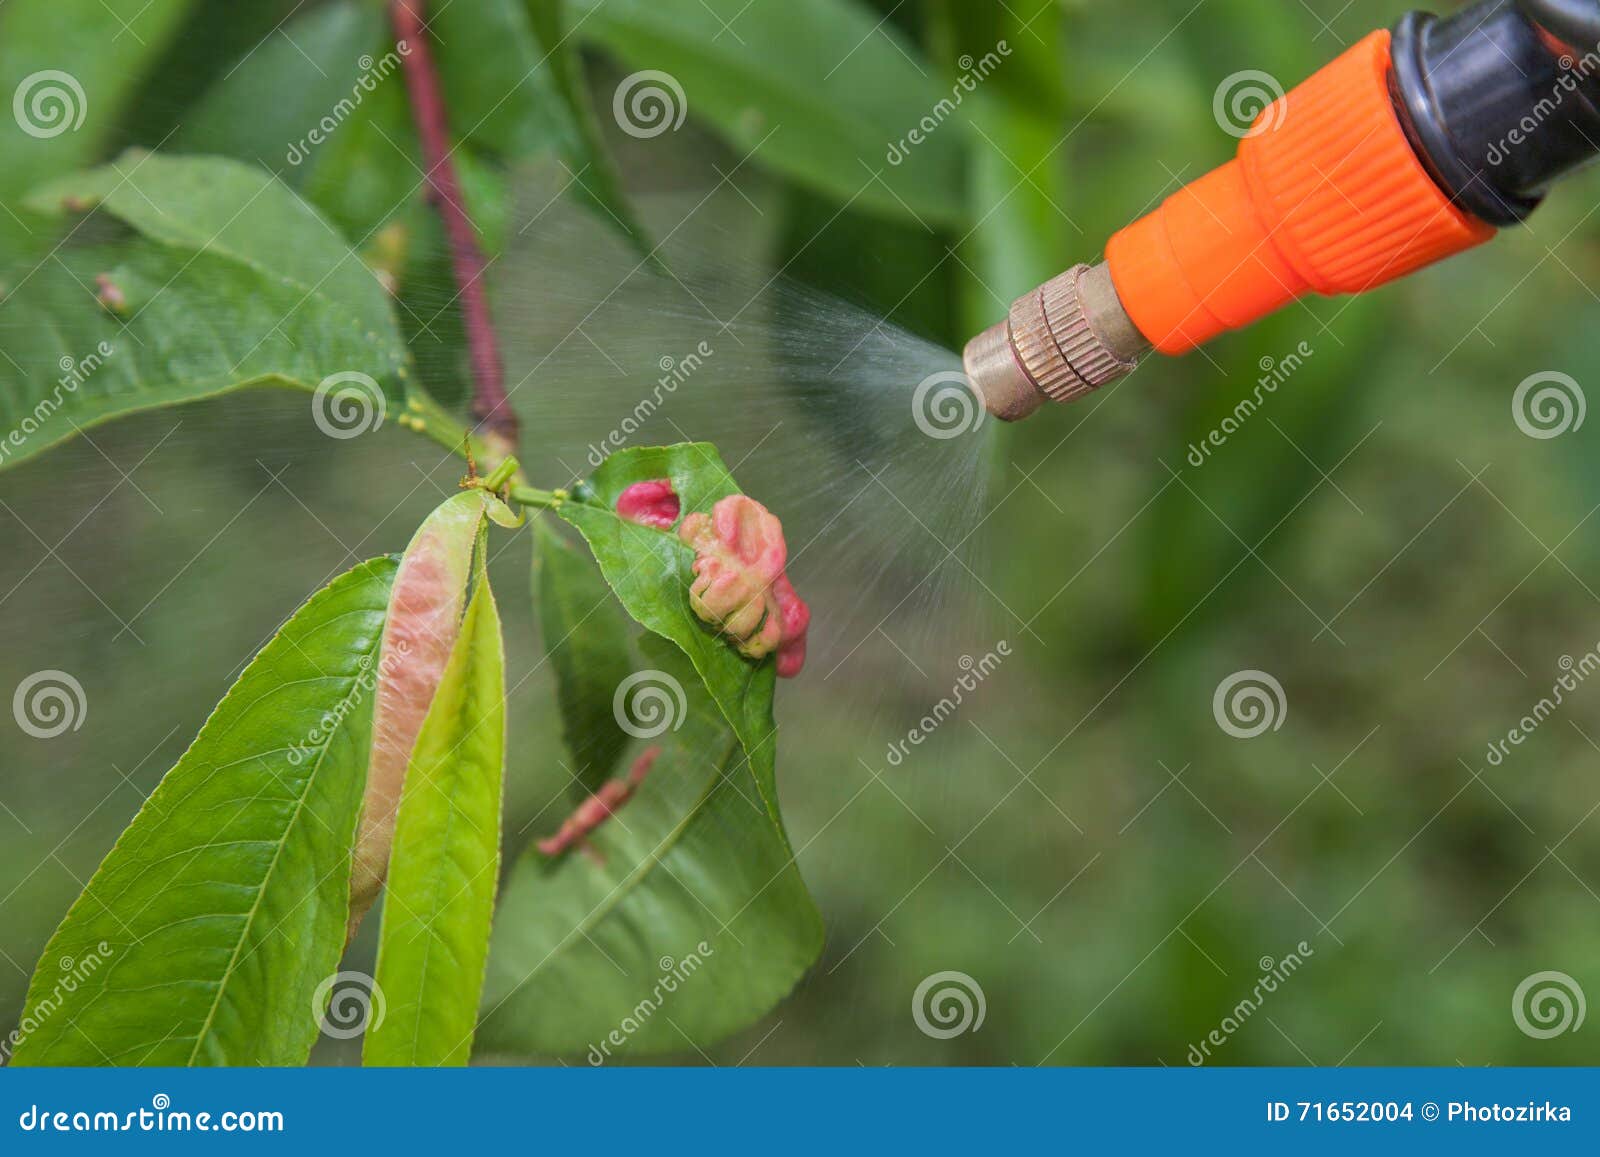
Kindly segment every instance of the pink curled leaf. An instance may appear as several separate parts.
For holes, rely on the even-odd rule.
[[[669,479],[658,479],[636,483],[623,490],[617,501],[617,512],[622,518],[646,526],[662,530],[671,530],[679,518],[680,501]]]
[[[378,663],[371,757],[359,831],[352,864],[351,935],[378,894],[386,876],[397,811],[411,754],[460,630],[476,538],[486,513],[480,491],[457,494],[441,505],[419,528],[403,556],[393,587]]]
[[[580,844],[627,802],[642,783],[661,751],[661,747],[650,747],[636,759],[625,779],[614,779],[602,784],[599,790],[585,799],[563,823],[554,835],[538,841],[536,845],[540,853],[548,857],[555,857]]]
[[[777,651],[779,675],[792,678],[803,667],[810,612],[786,577],[787,550],[781,522],[760,503],[744,495],[731,495],[717,502],[709,516],[699,512],[686,517],[678,530],[679,538],[696,551],[689,602],[697,617],[721,630],[747,658],[760,659]]]

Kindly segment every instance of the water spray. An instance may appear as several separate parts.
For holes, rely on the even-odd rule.
[[[1484,0],[1445,18],[1410,12],[1391,30],[1377,30],[1259,112],[1233,160],[1176,192],[1154,211],[1111,237],[1102,264],[1075,266],[1014,302],[1007,317],[969,342],[963,356],[968,379],[990,413],[1007,421],[1026,417],[1048,400],[1068,402],[1130,374],[1147,351],[1181,355],[1228,331],[1241,328],[1308,294],[1337,295],[1365,292],[1482,243],[1533,212],[1550,184],[1600,154],[1600,0]]]

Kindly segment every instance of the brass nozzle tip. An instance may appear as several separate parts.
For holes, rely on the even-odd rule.
[[[1117,295],[1107,266],[1077,265],[1019,299],[1011,307],[1008,318],[980,334],[966,345],[963,358],[966,374],[985,408],[996,417],[1010,422],[1031,415],[1045,400],[1070,401],[1131,373],[1149,343],[1131,322]]]

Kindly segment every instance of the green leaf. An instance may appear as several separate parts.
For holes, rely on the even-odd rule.
[[[50,1010],[20,1042],[13,1062],[37,1065],[291,1065],[305,1063],[319,1030],[313,999],[319,984],[337,968],[345,940],[350,858],[370,746],[374,669],[396,563],[387,557],[357,566],[310,599],[257,655],[109,853],[50,941],[30,989],[28,1008]],[[70,959],[83,977],[71,992],[63,991],[57,963]]]
[[[663,748],[636,794],[590,837],[589,846],[550,860],[531,847],[515,866],[503,890],[491,951],[479,1048],[488,1053],[585,1056],[594,1065],[613,1058],[703,1048],[759,1019],[788,994],[822,950],[823,926],[781,828],[766,812],[746,753],[681,652],[661,639],[646,637],[642,643],[657,687],[676,682],[686,697],[678,728],[651,740]],[[770,709],[770,678],[756,696]]]
[[[746,659],[696,617],[688,601],[694,552],[674,535],[620,518],[615,505],[623,490],[638,482],[667,477],[678,495],[682,514],[708,512],[718,499],[741,492],[713,446],[705,443],[685,443],[671,446],[630,448],[609,456],[589,481],[586,499],[564,503],[557,513],[580,531],[592,549],[606,579],[630,615],[644,627],[676,644],[686,654],[747,752],[773,822],[781,825],[775,785],[775,729],[771,710],[776,668],[771,659],[758,663]]]
[[[395,45],[381,6],[350,0],[341,0],[301,13],[283,27],[283,35],[270,36],[249,51],[201,97],[177,134],[173,146],[186,152],[215,153],[254,163],[296,184],[324,154],[338,148],[349,127],[369,117],[376,94],[403,90],[403,78],[386,53],[395,54]],[[369,171],[392,172],[407,170],[404,159],[386,146],[369,154]],[[308,138],[314,133],[323,139],[319,144]]]
[[[689,114],[712,122],[739,151],[840,200],[933,224],[956,224],[965,219],[963,176],[964,128],[944,121],[952,93],[891,25],[848,0],[795,0],[782,4],[751,5],[744,0],[574,0],[576,33],[617,53],[634,69],[666,72],[682,90]],[[647,77],[632,77],[616,90],[615,100],[626,108],[629,96],[653,87],[667,95],[671,118],[683,107],[668,83]],[[890,164],[891,147],[905,140],[926,118],[940,121],[922,143],[899,149],[904,160]],[[662,125],[635,117],[636,131],[655,135]]]
[[[640,642],[650,666],[614,689],[633,733],[659,750],[636,794],[589,838],[588,845],[551,859],[534,847],[523,856],[508,879],[491,954],[480,1043],[489,1050],[545,1054],[589,1053],[594,1064],[622,1053],[653,1053],[706,1045],[755,1021],[786,995],[822,950],[822,922],[796,866],[777,805],[774,769],[774,662],[748,662],[695,617],[688,600],[693,552],[672,534],[626,521],[615,513],[616,498],[632,483],[670,478],[684,514],[705,510],[738,488],[713,447],[695,443],[659,448],[633,448],[611,455],[559,514],[581,532],[626,611],[650,632]]]
[[[0,7],[0,91],[9,114],[14,100],[22,100],[27,117],[0,116],[0,204],[14,206],[23,193],[41,181],[94,160],[115,136],[123,107],[193,6],[194,0],[10,0]],[[0,211],[0,254],[8,254],[16,243],[36,246],[50,238],[48,230]]]
[[[565,152],[574,177],[587,200],[610,217],[644,255],[652,252],[646,232],[623,193],[617,167],[606,147],[593,104],[574,30],[568,17],[566,0],[525,0],[537,47],[548,61],[557,88],[565,105],[572,129]]]
[[[142,410],[204,398],[250,385],[296,386],[311,391],[333,374],[361,374],[372,380],[341,386],[360,395],[361,425],[368,426],[398,400],[406,356],[383,288],[323,218],[274,178],[248,166],[213,158],[173,158],[132,151],[110,166],[53,183],[35,195],[33,204],[50,209],[92,206],[130,226],[137,235],[123,242],[65,248],[10,283],[0,305],[8,357],[0,364],[0,467],[21,461],[89,426]],[[112,308],[96,299],[110,291],[121,301]],[[334,427],[350,433],[334,412]]]
[[[535,585],[537,608],[546,654],[554,671],[564,739],[572,761],[571,771],[585,793],[595,791],[612,772],[630,741],[618,722],[613,702],[618,688],[633,671],[629,657],[630,631],[605,580],[587,552],[579,553],[542,519],[535,522]]]
[[[504,657],[498,613],[485,574],[481,571],[456,644],[420,733],[406,778],[394,835],[375,981],[387,1000],[389,1014],[365,1036],[364,1062],[371,1065],[464,1065],[469,1058],[484,976],[500,857],[500,826],[505,748]]]

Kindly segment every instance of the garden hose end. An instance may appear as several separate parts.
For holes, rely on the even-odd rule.
[[[989,413],[1008,421],[1026,416],[1047,400],[1069,401],[1128,374],[1147,349],[1178,356],[1309,295],[1360,294],[1482,243],[1537,208],[1549,184],[1600,155],[1600,0],[1478,0],[1447,17],[1410,12],[1391,30],[1376,30],[1264,108],[1248,126],[1222,126],[1240,139],[1235,158],[1179,189],[1108,240],[1103,265],[1074,267],[1013,303],[1007,318],[968,343],[964,358],[967,376]]]
[[[1006,320],[989,328],[968,343],[962,356],[968,381],[989,413],[1010,422],[1030,415],[1047,400],[1069,401],[1130,374],[1149,344],[1125,312],[1106,265],[1087,266],[1079,264],[1015,301]]]

